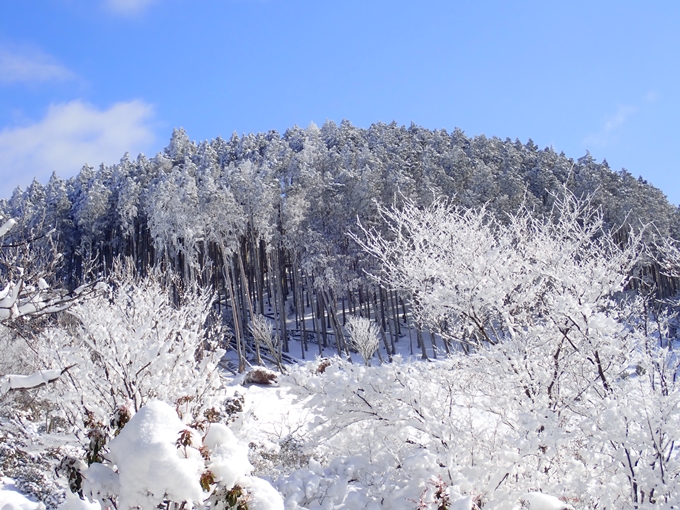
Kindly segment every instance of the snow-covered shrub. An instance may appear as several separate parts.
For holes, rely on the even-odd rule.
[[[251,442],[249,443],[250,453],[250,460],[254,467],[256,473],[272,477],[279,477],[285,474],[286,475],[298,469],[308,466],[313,457],[313,452],[308,448],[303,439],[294,434],[290,434],[280,439],[276,444],[270,444]]]
[[[379,347],[379,330],[377,325],[366,318],[354,316],[350,316],[347,321],[346,328],[350,335],[350,345],[361,355],[364,360],[365,365],[370,366],[371,359]]]
[[[177,405],[181,412],[197,417],[207,408],[218,406],[215,390],[222,384],[216,367],[224,351],[213,346],[211,338],[206,338],[205,323],[210,312],[211,296],[194,292],[186,292],[181,306],[175,306],[170,293],[157,278],[137,279],[130,276],[124,276],[109,287],[108,292],[74,306],[67,312],[78,320],[71,327],[51,328],[40,336],[40,352],[45,364],[55,370],[74,365],[55,385],[54,398],[75,424],[79,425],[86,421],[108,424],[109,419],[122,408],[128,407],[132,412],[137,411],[149,400],[154,399]]]
[[[588,203],[567,194],[557,200],[551,217],[537,218],[523,210],[499,224],[483,210],[465,211],[437,201],[423,210],[407,202],[402,210],[382,211],[391,229],[390,238],[366,231],[362,245],[383,263],[382,284],[413,294],[415,318],[461,348],[451,359],[429,364],[394,363],[383,367],[357,367],[338,360],[320,374],[303,367],[282,380],[325,417],[314,424],[312,438],[331,461],[327,466],[311,466],[277,482],[292,508],[332,506],[414,508],[405,501],[418,501],[429,480],[441,480],[450,488],[449,501],[452,506],[476,501],[485,508],[514,508],[537,491],[577,507],[618,508],[669,508],[680,502],[680,463],[675,445],[680,441],[680,390],[677,386],[678,362],[662,315],[648,322],[642,297],[626,296],[625,288],[644,248],[634,232],[622,246],[604,229],[601,216]],[[397,487],[385,496],[385,487]]]
[[[33,339],[27,335],[21,336],[11,328],[0,325],[0,370],[0,417],[11,419],[19,414],[30,421],[42,421],[47,411],[54,407],[50,402],[46,402],[41,391],[9,391],[11,374],[32,374],[43,368],[38,355],[33,349]]]
[[[281,342],[274,334],[272,323],[264,316],[260,314],[253,314],[251,323],[249,324],[249,328],[257,345],[264,344],[275,362],[278,368],[282,373],[284,370],[282,360]]]
[[[680,245],[675,239],[667,238],[661,238],[656,240],[655,244],[653,246],[654,250],[652,254],[652,258],[656,259],[662,269],[666,275],[676,278],[680,276]]]
[[[447,362],[434,364],[404,363],[395,355],[393,363],[375,367],[359,366],[337,359],[322,373],[315,373],[312,365],[293,368],[290,375],[282,379],[282,384],[308,401],[307,406],[324,417],[312,422],[307,441],[318,444],[317,457],[330,459],[322,465],[312,458],[309,465],[277,480],[276,485],[286,501],[287,508],[382,508],[413,510],[429,480],[442,476],[451,487],[451,501],[456,502],[472,495],[476,487],[471,481],[476,477],[466,468],[467,438],[472,433],[463,414],[451,412],[453,388],[442,379],[451,375]],[[492,435],[480,430],[477,437],[480,443]],[[483,473],[486,466],[473,467]]]
[[[55,481],[51,475],[52,470],[60,453],[58,448],[46,448],[41,444],[37,435],[27,436],[23,427],[4,422],[0,436],[0,476],[14,479],[15,486],[24,494],[29,495],[48,506],[54,508],[63,500],[63,490]]]
[[[435,330],[448,340],[467,350],[504,341],[536,325],[546,325],[565,332],[567,336],[585,336],[597,323],[606,322],[610,307],[616,308],[615,294],[623,290],[642,251],[641,236],[631,233],[627,244],[621,246],[605,228],[601,214],[588,201],[575,198],[565,190],[565,196],[556,198],[553,213],[544,219],[523,208],[501,224],[484,209],[465,210],[443,201],[435,201],[424,210],[408,200],[400,210],[380,210],[392,235],[388,236],[364,230],[365,237],[356,240],[382,263],[383,273],[376,275],[388,287],[402,290],[413,295],[413,310],[417,321]]]
[[[412,510],[431,480],[441,479],[446,483],[451,505],[477,502],[486,509],[516,508],[528,492],[540,491],[578,508],[668,508],[680,500],[678,455],[673,446],[680,441],[679,415],[680,389],[669,375],[652,374],[651,365],[617,380],[610,394],[603,396],[601,386],[593,384],[560,409],[554,408],[546,392],[526,395],[523,377],[512,368],[540,353],[536,343],[526,359],[508,358],[498,345],[481,354],[455,357],[432,363],[402,363],[397,356],[394,363],[377,367],[360,367],[337,359],[323,374],[314,373],[312,365],[293,369],[281,383],[300,395],[323,419],[313,420],[307,441],[318,445],[317,455],[332,460],[322,465],[315,461],[275,481],[289,508],[383,508]],[[658,366],[671,367],[663,359],[657,359]]]
[[[229,423],[236,420],[238,415],[243,412],[244,408],[245,400],[244,396],[237,391],[231,396],[226,398],[223,405],[223,409],[226,415],[226,422]]]
[[[4,325],[0,325],[0,350],[3,354],[0,358],[0,374],[29,374],[40,368],[39,361],[35,352],[31,350],[32,344],[26,339],[20,337],[11,329]]]
[[[152,510],[162,504],[167,508],[172,504],[199,507],[208,504],[214,509],[283,510],[283,504],[280,496],[266,481],[249,476],[252,467],[248,460],[248,447],[237,440],[233,433],[223,424],[205,422],[199,427],[190,427],[180,419],[175,409],[162,401],[151,401],[141,408],[109,443],[105,458],[92,464],[83,471],[82,493],[89,499],[105,504],[112,503],[119,509],[136,508]]]

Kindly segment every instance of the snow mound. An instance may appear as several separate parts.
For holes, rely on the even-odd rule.
[[[537,492],[530,492],[523,497],[524,501],[528,503],[530,510],[574,510],[573,506],[564,502],[553,496]]]
[[[230,488],[234,486],[238,479],[246,475],[252,471],[252,466],[248,459],[248,447],[237,439],[230,429],[226,426],[220,423],[216,423],[211,425],[210,429],[204,440],[204,445],[211,450],[211,461],[208,467],[215,477],[215,480],[221,483],[225,487]]]
[[[263,479],[255,477],[246,477],[239,480],[239,484],[249,492],[248,505],[248,510],[284,510],[284,503],[282,498],[278,491],[267,481]]]
[[[85,500],[80,499],[78,495],[74,494],[67,490],[65,494],[65,500],[63,504],[59,507],[59,510],[99,510],[102,508],[98,502],[91,502],[85,499]]]
[[[165,499],[179,501],[200,502],[205,498],[199,482],[204,465],[199,452],[193,448],[178,448],[176,444],[180,434],[186,428],[172,407],[162,401],[152,401],[141,409],[109,444],[110,451],[108,457],[118,467],[119,509],[138,507],[145,509],[154,509]],[[104,484],[113,486],[116,473],[111,471],[106,473],[97,473]]]
[[[3,476],[0,480],[0,510],[44,510],[46,506],[42,503],[32,501],[27,498],[17,490],[14,484],[14,480]]]

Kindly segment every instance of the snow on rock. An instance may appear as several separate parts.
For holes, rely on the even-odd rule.
[[[153,509],[165,499],[178,501],[201,502],[205,497],[198,480],[205,466],[199,452],[193,448],[177,448],[176,443],[181,431],[186,429],[173,408],[164,402],[152,401],[141,409],[109,444],[110,451],[108,457],[118,468],[120,492],[118,509],[137,507],[144,509]]]
[[[214,475],[216,480],[226,487],[231,488],[236,483],[239,478],[243,477],[252,471],[252,466],[248,459],[248,447],[237,439],[229,428],[225,425],[219,423],[211,424],[210,429],[204,440],[204,445],[211,450],[211,461],[208,466],[210,470]]]
[[[243,385],[250,384],[256,384],[263,385],[267,386],[276,383],[277,379],[277,373],[265,367],[258,366],[249,371],[244,375],[243,380]]]
[[[522,498],[529,506],[529,510],[574,510],[572,506],[560,500],[556,497],[538,492],[529,492]]]

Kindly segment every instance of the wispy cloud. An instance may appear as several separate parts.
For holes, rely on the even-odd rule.
[[[655,91],[651,90],[645,95],[644,100],[645,102],[652,103],[656,102],[659,98],[659,94]]]
[[[158,0],[105,0],[105,5],[114,12],[124,15],[136,15],[140,13],[150,5],[156,2]]]
[[[35,48],[27,48],[0,46],[0,83],[10,84],[15,83],[31,83],[55,81],[63,81],[75,79],[76,75],[51,56],[46,54]]]
[[[599,146],[601,147],[609,145],[617,141],[618,134],[624,125],[632,115],[638,111],[638,108],[634,106],[619,106],[615,114],[608,117],[605,121],[600,131],[589,135],[585,138],[583,143],[588,146]]]
[[[101,110],[90,104],[77,100],[66,103],[51,105],[43,119],[31,125],[4,129],[0,133],[0,197],[8,197],[17,185],[27,186],[34,177],[45,183],[53,171],[63,177],[72,176],[86,163],[96,166],[103,162],[109,164],[116,163],[126,151],[132,154],[148,149],[156,138],[152,129],[153,107],[142,101],[119,102],[107,109]]]

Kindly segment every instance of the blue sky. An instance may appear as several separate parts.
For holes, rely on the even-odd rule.
[[[680,166],[677,152],[680,130],[680,2],[584,1],[556,2],[489,2],[346,0],[342,2],[289,0],[27,0],[4,2],[0,24],[0,196],[8,197],[16,185],[26,186],[35,177],[45,183],[54,170],[64,178],[75,174],[85,164],[116,163],[125,152],[153,155],[165,146],[174,127],[183,126],[193,140],[260,131],[349,119],[355,126],[366,127],[376,121],[418,124],[430,129],[460,127],[466,134],[531,139],[540,147],[550,146],[577,159],[588,150],[599,161],[606,158],[613,169],[625,168],[662,189],[673,203],[680,204]]]

